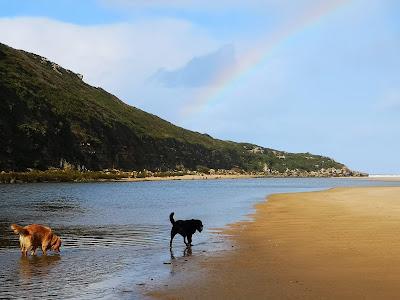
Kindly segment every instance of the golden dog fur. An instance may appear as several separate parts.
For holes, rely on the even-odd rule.
[[[22,255],[27,256],[29,251],[31,251],[31,255],[36,255],[36,250],[40,247],[44,255],[46,255],[47,250],[52,250],[56,252],[60,252],[61,242],[60,237],[56,235],[52,232],[51,228],[45,226],[34,224],[23,227],[16,224],[12,224],[11,227],[15,234],[19,234],[19,238]]]

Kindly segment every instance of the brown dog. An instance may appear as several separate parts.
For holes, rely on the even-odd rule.
[[[34,224],[23,227],[16,224],[12,224],[11,227],[15,234],[19,234],[19,238],[21,251],[24,256],[28,256],[28,251],[31,251],[31,255],[36,255],[36,248],[41,247],[43,254],[46,255],[46,251],[51,249],[56,252],[60,252],[61,240],[58,236],[54,234],[50,228],[42,225]]]

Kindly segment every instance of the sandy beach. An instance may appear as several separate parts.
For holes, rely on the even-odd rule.
[[[163,299],[396,299],[400,292],[400,187],[369,187],[367,188],[336,188],[328,191],[305,193],[273,195],[264,203],[258,205],[253,221],[235,224],[225,231],[233,242],[234,250],[216,256],[193,258],[189,270],[180,277],[173,278],[166,288],[150,292],[150,296]]]
[[[126,178],[118,180],[114,180],[117,181],[138,182],[143,181],[157,181],[178,180],[203,180],[224,179],[235,179],[254,178],[258,178],[263,176],[257,175],[244,174],[242,175],[237,174],[231,175],[220,175],[212,174],[214,175],[204,174],[197,174],[195,175],[191,175],[173,176],[157,177],[131,178]]]
[[[143,181],[154,181],[177,180],[202,180],[225,179],[233,179],[256,178],[286,178],[284,177],[270,177],[261,175],[241,174],[228,174],[224,175],[220,174],[197,174],[195,175],[169,176],[161,177],[153,176],[155,177],[134,178],[132,177],[119,179],[114,181],[138,182]],[[340,179],[346,178],[348,179],[367,180],[380,181],[391,182],[391,181],[395,182],[400,181],[400,177],[398,176],[387,177],[383,176],[370,177],[364,176],[359,177],[355,176],[353,177],[327,177],[325,178]],[[285,177],[288,178],[294,178],[292,177]],[[312,176],[308,178],[313,178]]]
[[[261,175],[243,174],[198,174],[194,175],[171,176],[159,177],[156,176],[152,177],[136,178],[130,177],[111,181],[130,182],[153,181],[183,180],[204,180],[227,179],[234,179],[257,178],[294,178],[292,177],[274,177]],[[391,177],[383,176],[376,176],[372,177],[364,176],[354,176],[352,177],[323,177],[321,178],[343,179],[343,178],[361,180],[381,181],[388,182],[396,182],[400,181],[400,176],[389,176]],[[310,178],[319,178],[317,177],[307,177]]]

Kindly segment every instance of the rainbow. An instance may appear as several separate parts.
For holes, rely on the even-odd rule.
[[[295,34],[318,22],[321,18],[334,12],[341,7],[351,2],[351,0],[328,0],[307,12],[292,22],[286,24],[271,34],[268,35],[267,39],[261,41],[250,51],[242,55],[235,66],[225,69],[216,76],[209,88],[206,88],[184,106],[181,113],[184,118],[188,117],[203,110],[210,103],[233,86],[234,86],[238,79],[248,73],[263,62],[271,52],[272,50]]]

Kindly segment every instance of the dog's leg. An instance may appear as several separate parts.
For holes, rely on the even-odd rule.
[[[174,253],[171,247],[170,246],[170,251],[171,259],[175,259]]]
[[[22,246],[21,249],[23,253],[23,256],[28,256],[28,254],[32,248],[32,242],[31,238],[27,237],[23,237],[20,241]]]
[[[186,236],[184,236],[184,242],[187,247],[188,245],[188,243],[186,241]]]
[[[190,246],[188,247],[186,247],[183,253],[184,258],[185,257],[193,255],[192,254],[192,250]]]
[[[22,255],[24,256],[28,256],[29,248],[30,250],[30,245],[28,245],[24,244],[21,250],[22,251]]]
[[[171,232],[170,247],[171,249],[172,247],[172,243],[174,236],[178,233],[174,231],[172,227]]]
[[[31,250],[31,255],[36,255],[36,252],[37,248],[36,247]]]
[[[48,244],[46,243],[42,243],[42,247],[41,247],[43,255],[47,255],[47,251],[46,253],[48,246]]]
[[[191,245],[192,241],[192,235],[188,235],[188,242],[189,246],[192,246],[192,243]]]
[[[20,246],[21,254],[24,256],[26,256],[25,247],[25,245],[22,237],[20,234],[19,238]]]

